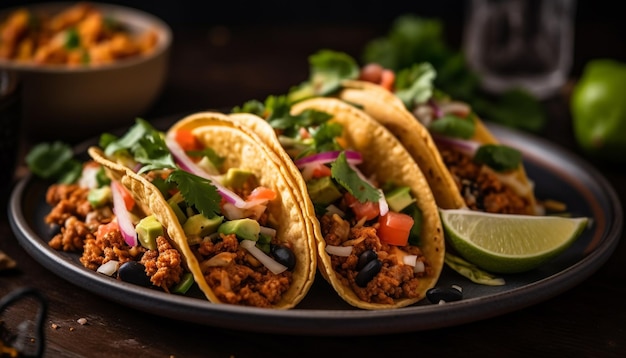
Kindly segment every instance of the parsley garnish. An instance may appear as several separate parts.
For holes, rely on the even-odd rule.
[[[331,164],[331,175],[334,179],[360,202],[363,203],[368,201],[373,202],[379,202],[381,193],[369,183],[361,179],[357,173],[348,163],[346,157],[345,152],[341,152],[337,159]]]
[[[499,172],[504,172],[518,168],[522,162],[522,156],[521,152],[513,148],[502,145],[488,144],[480,147],[475,154],[474,161],[480,164],[484,164]]]

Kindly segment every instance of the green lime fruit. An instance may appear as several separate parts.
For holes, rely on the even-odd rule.
[[[581,149],[593,156],[610,161],[623,161],[626,157],[622,154],[626,149],[626,101],[624,101],[624,93],[626,93],[626,63],[608,59],[595,59],[586,64],[581,77],[573,89],[570,106],[573,122],[573,126],[575,137]]]
[[[528,271],[541,265],[562,252],[573,243],[587,226],[588,218],[571,218],[552,216],[542,216],[495,214],[461,209],[441,210],[440,215],[448,243],[463,257],[470,262],[487,271],[495,273],[518,273]]]

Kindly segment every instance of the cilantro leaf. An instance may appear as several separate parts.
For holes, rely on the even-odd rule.
[[[135,125],[128,130],[125,135],[120,138],[115,139],[109,134],[105,134],[100,138],[100,142],[106,145],[104,153],[108,156],[112,156],[121,151],[126,151],[132,156],[134,160],[145,165],[140,171],[140,174],[150,170],[166,168],[175,168],[176,166],[174,159],[166,144],[162,133],[154,128],[150,123],[142,119],[138,118]]]
[[[428,128],[431,132],[444,135],[445,136],[457,138],[468,139],[474,135],[475,131],[475,123],[473,118],[464,118],[456,116],[452,114],[447,114],[442,117],[436,119],[429,124]]]
[[[73,157],[73,152],[71,148],[68,144],[58,141],[50,143],[39,143],[32,148],[26,156],[25,160],[31,172],[40,177],[46,179],[52,179],[62,183],[73,183],[79,178],[82,171],[82,164]]]
[[[363,203],[368,201],[373,202],[379,202],[381,193],[369,183],[361,178],[357,172],[348,164],[346,157],[345,152],[341,152],[337,159],[331,164],[331,177],[334,179],[360,202]]]
[[[489,144],[487,145],[482,145],[477,151],[474,156],[474,161],[480,164],[484,164],[499,172],[504,172],[518,168],[522,161],[522,156],[521,152],[513,148],[503,145]]]
[[[171,172],[166,181],[167,183],[175,182],[181,194],[186,202],[200,211],[206,218],[211,218],[221,213],[220,207],[220,203],[222,199],[216,187],[212,184],[210,180],[206,179],[180,169],[176,169]]]

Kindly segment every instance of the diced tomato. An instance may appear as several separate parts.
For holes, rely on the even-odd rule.
[[[246,200],[248,201],[263,200],[272,200],[276,198],[277,194],[275,191],[269,188],[263,186],[259,186],[254,189],[253,190],[247,198]]]
[[[100,225],[97,230],[96,235],[97,238],[102,238],[107,234],[111,232],[118,231],[120,231],[119,226],[116,220],[114,220],[109,223]]]
[[[313,169],[312,176],[314,178],[319,178],[332,175],[331,174],[331,168],[323,164],[320,164]]]
[[[409,234],[414,222],[413,218],[410,216],[402,213],[392,212],[388,212],[387,214],[379,218],[379,224],[378,235],[381,240],[391,245],[400,246],[406,246],[408,242]]]
[[[355,215],[357,220],[360,220],[365,217],[367,221],[376,218],[380,214],[380,210],[379,203],[375,202],[367,201],[364,203],[359,202],[352,194],[346,193],[345,198],[346,202],[352,210]]]
[[[197,139],[190,130],[181,129],[175,132],[175,138],[176,142],[180,145],[183,150],[188,151],[199,150],[203,148]]]
[[[386,69],[384,69],[381,74],[381,78],[379,83],[381,87],[382,87],[388,90],[388,91],[392,91],[393,89],[394,84],[395,80],[395,74],[392,70]]]

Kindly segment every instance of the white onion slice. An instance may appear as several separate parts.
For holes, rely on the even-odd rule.
[[[337,256],[341,256],[346,257],[350,255],[352,251],[353,247],[351,246],[346,246],[326,245],[325,250],[328,254]]]
[[[260,234],[262,234],[272,237],[270,238],[274,238],[276,235],[276,229],[264,226],[260,226]]]
[[[281,264],[263,252],[263,251],[256,247],[256,242],[251,240],[242,240],[239,245],[244,248],[252,255],[258,260],[274,274],[279,274],[287,270],[287,267]]]
[[[336,206],[332,204],[329,204],[325,209],[327,214],[336,214],[340,216],[341,217],[345,217],[345,213],[340,209]]]
[[[113,276],[117,271],[119,266],[119,262],[115,260],[110,260],[103,264],[98,267],[96,271],[99,273],[109,276]]]
[[[415,255],[406,255],[404,256],[403,257],[403,263],[407,265],[412,266],[414,267],[414,271],[415,273],[419,273],[424,272],[425,268],[424,262],[416,259],[419,258]]]
[[[113,201],[113,210],[117,218],[118,224],[120,228],[120,231],[125,241],[129,246],[134,247],[138,244],[136,232],[129,212],[126,207],[121,190],[126,190],[120,183],[112,180],[111,185]]]

